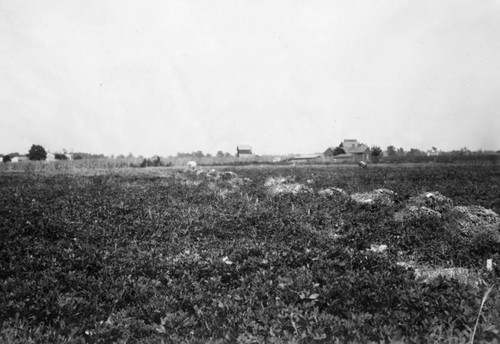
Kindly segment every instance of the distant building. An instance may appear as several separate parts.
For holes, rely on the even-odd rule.
[[[252,147],[248,145],[238,145],[237,148],[237,152],[236,156],[239,157],[249,157],[253,156],[252,149]]]
[[[359,145],[361,146],[354,147],[347,149],[343,148],[346,152],[346,154],[350,154],[354,157],[354,161],[357,162],[362,161],[366,161],[371,159],[371,152],[369,147],[364,145]]]
[[[436,150],[428,150],[427,153],[428,156],[439,156],[439,152]]]
[[[344,139],[344,141],[340,144],[340,148],[341,147],[345,149],[354,148],[360,146],[360,143],[355,139]],[[347,153],[347,150],[346,151]]]
[[[361,144],[355,139],[344,139],[338,147],[329,147],[323,154],[324,157],[330,160],[348,161],[350,160],[354,162],[365,161],[370,160],[371,156],[371,152],[369,147],[363,144]],[[345,154],[334,155],[334,153],[337,148],[342,148],[345,152]]]
[[[17,156],[12,158],[11,162],[20,162],[29,161],[29,158],[25,156]]]
[[[47,152],[45,161],[50,162],[50,161],[54,161],[56,160],[55,155],[55,154],[48,152]]]
[[[338,147],[329,147],[323,154],[325,158],[330,158],[334,157],[335,149]]]
[[[303,155],[298,155],[291,158],[288,161],[295,164],[300,163],[310,163],[317,162],[321,160],[322,156],[321,154],[305,154]]]

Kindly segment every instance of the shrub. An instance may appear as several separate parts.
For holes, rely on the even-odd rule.
[[[47,154],[44,148],[40,145],[32,145],[32,146],[29,151],[28,156],[30,160],[45,160],[47,156]]]

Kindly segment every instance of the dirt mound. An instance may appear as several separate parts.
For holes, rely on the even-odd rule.
[[[350,197],[348,193],[342,189],[338,188],[328,188],[318,191],[318,195],[324,196],[326,197],[330,197],[342,199],[349,199]]]
[[[450,222],[454,225],[464,234],[469,235],[485,231],[498,230],[500,229],[500,216],[495,212],[480,206],[454,206],[449,213]]]
[[[307,193],[311,193],[314,191],[310,187],[303,184],[297,183],[290,177],[284,177],[272,178],[272,177],[267,179],[264,185],[267,189],[269,194],[273,195],[288,194],[292,194],[294,195]]]
[[[408,204],[409,206],[424,207],[428,208],[441,213],[450,210],[453,206],[453,201],[449,198],[436,191],[432,192],[426,192],[419,195],[413,197],[409,199]]]
[[[442,217],[441,213],[437,211],[431,209],[424,206],[418,206],[410,205],[399,211],[394,214],[394,219],[398,222],[403,222],[412,220],[416,220],[432,218],[438,219]]]
[[[195,180],[186,179],[183,183],[184,185],[197,186],[207,182],[208,189],[220,196],[224,198],[229,195],[240,191],[240,188],[251,183],[251,179],[239,177],[237,173],[230,171],[221,171],[214,169],[203,169],[198,167],[194,170],[187,170],[188,175],[195,176]]]
[[[392,190],[381,188],[382,189],[377,189],[370,192],[362,193],[356,193],[351,195],[351,199],[358,204],[363,205],[390,205],[394,204],[394,200],[395,194]]]

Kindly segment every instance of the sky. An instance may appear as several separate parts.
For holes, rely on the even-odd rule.
[[[500,0],[307,0],[149,0],[145,1],[111,0],[62,1],[0,0],[0,153],[27,153],[32,144],[39,144],[52,153],[63,150],[100,154],[169,155],[200,150],[214,155],[218,150],[235,154],[238,144],[250,144],[255,154],[320,153],[346,139],[355,139],[370,146],[428,149],[435,147],[445,151],[462,148],[500,150]]]

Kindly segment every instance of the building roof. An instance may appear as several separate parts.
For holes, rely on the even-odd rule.
[[[295,156],[289,159],[292,160],[304,160],[313,159],[321,157],[321,154],[304,154],[296,156]]]
[[[249,145],[238,145],[237,148],[237,150],[252,150],[252,147]]]
[[[361,146],[353,147],[343,147],[343,148],[346,152],[347,153],[356,154],[360,154],[365,153],[368,149],[369,151],[369,147],[364,145],[359,145]]]
[[[342,143],[343,147],[347,147],[358,146],[359,144],[357,140],[358,139],[344,139]]]

